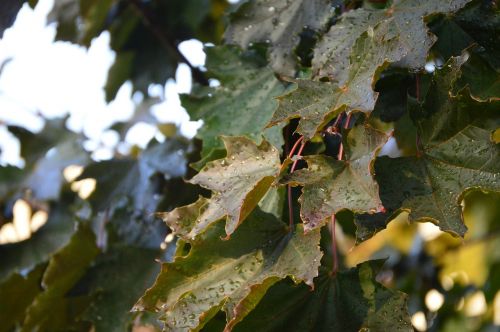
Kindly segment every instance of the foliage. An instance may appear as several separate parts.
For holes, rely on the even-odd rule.
[[[173,78],[178,63],[188,63],[195,83],[192,92],[180,98],[191,117],[204,123],[193,141],[169,132],[163,143],[153,139],[145,149],[134,148],[126,156],[116,151],[113,159],[96,162],[82,146],[85,137],[65,129],[65,119],[46,120],[45,128],[37,134],[11,125],[7,129],[20,140],[25,167],[0,166],[0,231],[16,228],[15,204],[22,201],[35,213],[46,213],[49,221],[25,240],[0,242],[0,331],[122,331],[136,329],[178,331],[410,331],[423,328],[410,318],[423,314],[430,331],[472,330],[493,331],[498,323],[499,284],[500,152],[498,134],[500,126],[499,51],[500,10],[494,0],[305,1],[251,0],[232,5],[223,0],[105,0],[56,0],[48,19],[57,23],[57,39],[87,46],[103,31],[109,31],[116,56],[104,88],[109,101],[127,79],[147,97],[147,86]],[[192,37],[206,42],[206,68],[194,68],[179,50],[177,44]],[[12,1],[0,23],[0,33],[11,24],[22,1]],[[478,313],[466,308],[479,296],[489,309]],[[445,298],[436,309],[426,300],[435,291]],[[442,231],[430,236],[422,231],[429,221]],[[95,183],[95,189],[88,197],[79,190],[84,183]],[[71,179],[62,175],[77,164],[83,171]]]

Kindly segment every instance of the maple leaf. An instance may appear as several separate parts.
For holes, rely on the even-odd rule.
[[[250,139],[243,137],[229,137],[223,136],[222,138],[227,150],[227,157],[221,160],[211,161],[195,176],[189,182],[213,191],[212,197],[208,199],[200,197],[198,201],[190,205],[178,208],[170,212],[160,214],[169,225],[180,235],[186,238],[192,238],[201,232],[210,224],[227,215],[226,232],[228,237],[248,215],[266,193],[281,169],[278,150],[265,140],[258,146]]]
[[[319,155],[308,156],[304,157],[308,165],[308,169],[302,169],[288,175],[283,176],[280,180],[280,184],[303,185],[302,194],[299,200],[301,207],[301,218],[305,224],[304,229],[308,231],[322,225],[325,219],[343,209],[348,209],[358,212],[374,212],[382,206],[378,191],[378,186],[373,177],[373,164],[375,156],[388,139],[387,135],[367,125],[359,125],[350,130],[344,143],[345,148],[346,160],[337,160],[329,156]]]
[[[225,310],[227,317],[226,331],[230,329],[254,308],[270,286],[286,276],[292,277],[297,282],[303,281],[312,287],[313,278],[317,276],[322,254],[319,248],[320,232],[318,230],[305,234],[300,224],[293,232],[289,232],[285,224],[273,217],[256,209],[228,240],[220,239],[225,233],[222,221],[211,225],[194,240],[187,241],[191,247],[188,256],[177,256],[173,263],[164,263],[160,274],[155,283],[145,294],[135,306],[136,310],[156,310],[164,313],[165,326],[167,330],[185,331],[198,330],[221,309]]]

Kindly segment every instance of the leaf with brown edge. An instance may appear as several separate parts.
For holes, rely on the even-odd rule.
[[[213,192],[211,199],[200,198],[197,202],[187,206],[179,208],[161,215],[169,226],[173,228],[180,236],[187,239],[192,238],[199,234],[210,224],[227,215],[226,230],[227,237],[231,235],[238,226],[250,213],[264,196],[279,173],[281,165],[278,150],[264,139],[258,147],[251,139],[244,137],[237,137],[221,136],[227,151],[227,157],[207,163],[205,167],[188,182],[197,184]]]
[[[289,93],[278,98],[279,105],[269,125],[273,125],[294,118],[300,118],[297,132],[309,139],[319,131],[333,118],[343,111],[361,111],[369,114],[374,108],[378,94],[372,89],[381,72],[389,63],[401,58],[404,54],[402,50],[395,47],[394,43],[388,42],[394,37],[387,24],[380,24],[376,28],[362,34],[357,40],[353,47],[353,51],[351,55],[351,63],[346,74],[346,79],[342,82],[323,82],[308,80],[296,80],[297,88]]]
[[[237,229],[229,240],[220,239],[225,233],[223,222],[212,224],[201,234],[193,240],[187,240],[191,247],[188,256],[179,256],[171,263],[164,263],[160,274],[155,283],[136,304],[135,310],[153,310],[162,312],[166,330],[185,331],[198,331],[221,309],[225,311],[227,319],[226,330],[231,330],[233,326],[244,318],[257,304],[271,285],[288,276],[298,283],[302,281],[311,286],[318,273],[322,253],[319,248],[320,234],[319,229],[305,234],[300,224],[293,232],[289,232],[285,224],[273,216],[256,209],[241,226]]]
[[[301,217],[305,225],[304,230],[308,231],[322,225],[325,219],[343,209],[347,209],[357,212],[374,212],[382,206],[379,194],[379,188],[373,177],[373,164],[375,156],[388,139],[388,135],[375,129],[368,125],[359,125],[351,129],[344,141],[346,160],[337,160],[332,157],[321,155],[304,156],[309,168],[299,170],[291,174],[283,176],[280,180],[281,184],[299,185],[304,187],[299,201],[301,205]]]

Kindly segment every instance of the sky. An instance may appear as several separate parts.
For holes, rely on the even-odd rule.
[[[0,76],[0,165],[10,164],[22,166],[23,162],[19,155],[19,143],[7,130],[5,125],[21,125],[35,132],[41,130],[44,122],[42,117],[50,118],[59,117],[69,114],[68,128],[77,132],[82,132],[89,138],[85,146],[92,151],[95,159],[108,159],[112,157],[112,150],[119,142],[118,133],[108,129],[115,121],[124,121],[132,117],[136,106],[144,97],[139,93],[132,94],[132,86],[129,81],[121,87],[115,100],[106,105],[103,87],[106,81],[107,72],[115,57],[114,52],[109,47],[109,35],[106,31],[93,41],[89,49],[65,42],[54,42],[56,23],[47,24],[46,17],[53,5],[53,0],[40,0],[34,11],[26,3],[19,13],[13,27],[5,31],[4,36],[0,41],[0,66],[7,61]],[[189,117],[181,106],[178,94],[190,92],[191,86],[191,78],[189,66],[181,64],[177,71],[175,80],[168,80],[165,85],[151,85],[148,92],[152,96],[161,98],[161,102],[151,108],[151,114],[163,123],[176,123],[183,134],[191,138],[202,123],[189,121]],[[134,144],[144,147],[151,138],[164,139],[155,126],[145,123],[139,123],[130,129],[126,137],[126,143],[119,148],[127,149]],[[180,44],[179,49],[194,66],[203,66],[205,61],[202,42],[191,40]]]

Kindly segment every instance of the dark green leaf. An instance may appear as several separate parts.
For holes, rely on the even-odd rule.
[[[20,242],[12,244],[0,245],[0,257],[2,257],[0,264],[0,279],[12,273],[31,269],[42,262],[46,262],[52,254],[62,247],[67,243],[74,232],[75,226],[74,220],[69,207],[70,202],[69,197],[63,197],[60,202],[51,204],[47,223],[35,233],[34,233],[30,239]]]
[[[89,198],[95,212],[104,211],[124,197],[132,199],[134,208],[145,212],[149,214],[154,212],[159,200],[155,195],[161,193],[154,185],[153,176],[158,173],[167,178],[179,177],[184,175],[186,171],[186,156],[187,142],[181,138],[168,139],[162,144],[154,145],[141,153],[137,160],[131,158],[121,159],[116,159],[94,163],[86,167],[78,179],[92,178],[96,179],[96,189]]]
[[[490,132],[474,126],[468,126],[454,136],[438,145],[425,149],[425,154],[419,157],[407,157],[392,159],[384,157],[376,161],[375,168],[378,182],[381,188],[380,192],[384,205],[391,207],[401,206],[405,210],[411,211],[410,216],[412,220],[421,221],[431,221],[437,224],[442,230],[463,236],[466,230],[462,220],[462,209],[460,204],[466,191],[478,188],[485,190],[500,190],[500,146],[496,145],[490,141]]]
[[[329,332],[358,331],[413,331],[407,309],[407,296],[403,293],[385,288],[374,279],[384,261],[370,261],[360,264],[355,268],[337,273],[334,277],[323,269],[315,281],[314,291],[303,285],[294,285],[286,281],[282,281],[271,288],[253,312],[233,330],[238,332],[253,331]]]
[[[384,67],[390,62],[395,62],[404,55],[399,47],[390,41],[395,38],[388,24],[379,24],[376,28],[363,33],[355,42],[350,58],[350,66],[346,69],[345,78],[342,82],[327,83],[303,80],[299,80],[297,89],[286,95],[279,98],[280,104],[270,123],[274,124],[298,117],[302,118],[296,131],[308,138],[311,137],[342,111],[361,111],[369,114],[374,108],[378,94],[372,88]]]
[[[11,26],[14,22],[16,17],[24,2],[24,0],[5,0],[0,2],[0,38],[2,38],[5,30]]]
[[[489,1],[475,1],[459,12],[453,17],[445,17],[433,26],[433,31],[439,37],[435,46],[435,48],[447,61],[449,57],[460,55],[465,48],[474,44],[479,47],[483,56],[495,70],[500,70],[500,16],[497,5],[493,2]]]
[[[461,67],[461,76],[457,83],[458,88],[465,86],[469,88],[471,96],[476,100],[485,102],[497,100],[500,100],[500,69],[496,70],[489,65],[480,52],[472,50],[470,57],[466,63]]]
[[[19,189],[30,189],[34,198],[41,200],[53,200],[58,199],[62,185],[65,181],[63,177],[63,169],[70,165],[84,165],[89,161],[89,156],[82,146],[83,137],[66,129],[65,124],[65,118],[47,121],[41,133],[35,134],[21,127],[9,127],[9,130],[20,140],[21,146],[21,155],[25,160],[26,164],[24,171],[22,182],[17,184]]]

